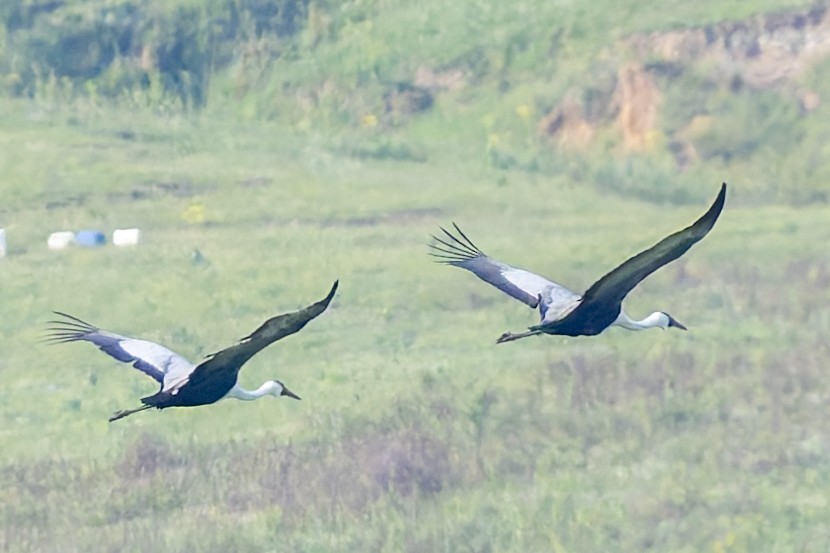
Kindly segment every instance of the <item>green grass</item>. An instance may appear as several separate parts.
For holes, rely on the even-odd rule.
[[[822,246],[830,240],[826,205],[798,208],[744,204],[741,179],[732,180],[727,207],[714,232],[685,257],[641,284],[626,304],[633,316],[664,308],[690,327],[690,333],[612,331],[592,339],[547,338],[496,347],[495,336],[533,323],[533,313],[459,270],[437,266],[425,255],[428,235],[451,220],[458,221],[485,251],[581,290],[615,264],[700,215],[720,182],[700,182],[684,206],[659,205],[521,171],[495,169],[479,158],[442,163],[374,160],[346,155],[337,141],[264,124],[109,113],[65,125],[59,115],[27,112],[21,103],[7,103],[4,145],[12,200],[2,210],[11,254],[2,261],[3,302],[0,407],[2,427],[3,546],[10,550],[177,550],[576,551],[823,550],[827,547],[826,496],[830,481],[824,432],[828,268]],[[67,311],[111,330],[161,341],[194,360],[243,336],[267,317],[321,298],[335,277],[342,287],[330,310],[299,334],[256,356],[241,374],[245,385],[280,377],[304,398],[146,413],[110,426],[106,416],[153,391],[153,382],[84,345],[46,346],[37,342],[52,309]],[[137,248],[48,252],[44,239],[50,230],[90,227],[108,230],[125,225],[141,225],[145,238]],[[191,225],[181,215],[194,202],[202,205],[206,223]],[[128,140],[112,137],[125,129],[136,135]],[[452,156],[429,150],[430,161]],[[193,263],[194,248],[208,261]]]
[[[580,154],[555,152],[515,110],[521,104],[540,112],[581,79],[603,42],[633,32],[735,19],[787,3],[692,5],[643,18],[631,7],[589,10],[576,4],[424,4],[421,11],[396,2],[346,3],[317,47],[277,60],[251,93],[238,99],[229,93],[234,71],[216,76],[207,108],[191,114],[140,94],[114,103],[70,94],[60,87],[29,100],[0,99],[0,227],[6,228],[9,253],[0,263],[0,549],[11,551],[557,551],[826,551],[830,545],[826,513],[830,482],[826,425],[830,320],[830,230],[823,162],[825,106],[803,119],[783,92],[745,92],[700,100],[727,123],[706,137],[715,152],[734,149],[733,158],[711,157],[681,174],[665,153],[623,155],[604,145]],[[455,220],[485,252],[582,291],[608,269],[700,216],[725,179],[730,185],[726,208],[713,232],[685,256],[643,282],[625,302],[632,317],[666,309],[691,331],[611,331],[594,338],[548,337],[495,346],[496,336],[534,324],[536,314],[461,270],[435,265],[426,253],[430,234]],[[260,353],[240,373],[243,386],[278,377],[303,398],[143,413],[111,425],[106,417],[156,390],[148,378],[83,344],[51,346],[39,342],[52,310],[65,311],[113,331],[158,341],[194,360],[234,342],[271,316],[320,300],[336,278],[342,283],[331,308],[303,331]],[[422,60],[480,68],[480,79],[401,125],[361,125],[383,93],[382,81],[406,77]],[[48,252],[45,238],[56,229],[142,227],[142,243],[134,248]],[[314,89],[328,75],[336,89],[307,114],[297,111],[292,94]],[[556,58],[542,62],[552,19],[569,32]],[[799,81],[825,96],[827,63],[817,65]],[[683,105],[682,81],[666,91],[669,105]],[[479,44],[497,20],[505,22],[486,45]],[[498,89],[499,74],[513,82],[505,92]]]

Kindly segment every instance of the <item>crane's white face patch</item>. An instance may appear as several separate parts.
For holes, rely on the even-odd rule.
[[[272,380],[266,382],[265,385],[268,386],[268,393],[276,397],[281,397],[284,387],[277,381]]]

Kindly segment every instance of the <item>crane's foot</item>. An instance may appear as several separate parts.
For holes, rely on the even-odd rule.
[[[110,423],[111,422],[118,420],[127,416],[132,413],[131,412],[130,410],[121,410],[112,414],[112,416],[108,419]]]
[[[516,340],[530,336],[537,335],[543,331],[537,330],[528,330],[530,331],[515,334],[510,332],[505,332],[497,339],[496,343],[498,344],[502,343]]]
[[[508,342],[520,339],[529,336],[537,334],[537,332],[527,332],[519,333],[515,334],[510,332],[504,332],[497,340],[496,344]]]
[[[144,405],[138,408],[126,410],[121,410],[116,412],[109,418],[109,422],[113,422],[120,419],[138,412],[143,411],[152,407],[152,405]]]

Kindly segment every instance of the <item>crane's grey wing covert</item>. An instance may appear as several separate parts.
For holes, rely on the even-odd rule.
[[[429,244],[431,250],[430,255],[437,258],[438,262],[466,269],[503,292],[533,308],[540,306],[543,318],[548,307],[552,304],[569,303],[579,296],[570,290],[535,273],[509,265],[489,257],[473,243],[453,221],[457,236],[439,226],[445,237],[432,236],[435,243]],[[539,306],[541,298],[543,305]]]
[[[53,343],[65,343],[79,341],[87,341],[93,343],[102,351],[118,361],[132,363],[133,367],[162,383],[166,373],[173,371],[185,371],[193,368],[193,364],[180,355],[155,342],[124,336],[101,329],[78,318],[59,311],[53,312],[65,319],[50,321],[46,341]]]

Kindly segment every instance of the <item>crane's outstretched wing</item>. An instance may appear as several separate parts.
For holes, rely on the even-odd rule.
[[[268,320],[248,336],[244,338],[237,344],[210,355],[192,370],[185,373],[169,372],[165,379],[163,390],[181,387],[186,382],[204,378],[212,371],[231,371],[238,372],[242,365],[257,353],[274,342],[299,331],[309,322],[325,311],[335,294],[339,281],[335,281],[328,295],[323,299],[305,308],[295,312],[279,315]]]
[[[132,338],[102,330],[80,319],[62,312],[53,312],[65,319],[50,321],[46,341],[53,343],[65,343],[79,341],[87,341],[93,343],[102,351],[119,361],[133,364],[135,368],[162,383],[166,373],[172,370],[178,371],[192,369],[193,364],[178,354],[154,342]]]
[[[700,240],[712,229],[724,206],[726,193],[726,183],[723,183],[720,192],[707,212],[690,226],[665,238],[652,247],[629,259],[594,283],[584,294],[582,304],[574,313],[595,303],[606,305],[613,305],[621,303],[624,297],[642,280],[656,270],[679,257]]]
[[[537,308],[541,296],[546,303],[566,303],[578,297],[574,292],[537,274],[502,263],[484,254],[461,230],[453,221],[454,227],[460,237],[454,235],[442,227],[439,227],[447,237],[431,236],[437,243],[428,245],[434,250],[428,253],[437,258],[438,262],[462,268],[470,271],[480,278],[514,298],[533,308]]]

